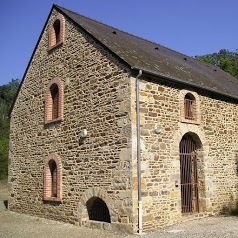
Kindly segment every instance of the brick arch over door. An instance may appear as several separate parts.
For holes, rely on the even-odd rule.
[[[198,142],[202,144],[203,152],[203,157],[207,159],[206,160],[210,159],[208,158],[209,150],[209,145],[206,139],[206,137],[204,131],[197,125],[192,124],[180,123],[179,128],[179,129],[174,132],[173,141],[174,141],[171,148],[172,153],[178,155],[179,147],[179,143],[182,139],[185,134],[189,133],[194,135],[194,139],[197,140],[197,139],[199,140]],[[175,156],[178,158],[180,157]]]
[[[56,201],[61,202],[62,200],[62,165],[60,157],[56,154],[50,154],[47,158],[45,162],[44,169],[44,190],[43,197],[45,201]],[[53,180],[52,175],[53,177],[52,172],[50,167],[53,161],[54,164],[55,162],[56,170],[56,178],[54,178],[56,183],[56,185],[55,194],[52,194],[52,189],[53,185],[52,182]]]
[[[87,208],[87,203],[91,198],[95,197],[99,198],[104,202],[105,202],[109,211],[111,222],[115,222],[116,220],[116,214],[114,211],[114,205],[113,203],[106,192],[100,188],[89,188],[91,189],[87,189],[82,195],[79,202],[78,211],[78,218],[81,225],[82,225],[86,223],[90,220]]]

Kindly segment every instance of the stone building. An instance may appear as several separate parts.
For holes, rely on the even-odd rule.
[[[237,170],[238,130],[237,116],[238,112],[238,80],[212,65],[203,63],[157,44],[132,35],[88,18],[58,6],[54,5],[44,26],[25,73],[11,112],[10,146],[9,155],[9,210],[91,227],[100,227],[106,229],[125,229],[133,232],[154,230],[187,219],[218,214],[234,207],[237,203],[238,174]]]

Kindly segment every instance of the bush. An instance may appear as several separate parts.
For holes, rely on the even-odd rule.
[[[238,216],[238,207],[236,208],[231,210],[230,214],[233,216]]]

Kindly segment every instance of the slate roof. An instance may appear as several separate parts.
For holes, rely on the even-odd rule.
[[[52,7],[54,7],[82,28],[107,48],[129,65],[133,69],[141,69],[145,73],[158,76],[185,84],[190,85],[233,98],[238,99],[238,80],[219,68],[210,64],[201,62],[193,58],[177,52],[150,41],[141,38],[122,31],[102,23],[83,16],[59,6],[55,5]]]

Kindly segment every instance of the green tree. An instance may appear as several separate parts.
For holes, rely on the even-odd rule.
[[[7,178],[8,170],[8,163],[9,133],[10,122],[9,117],[9,112],[19,86],[20,82],[18,79],[12,79],[12,81],[6,85],[0,86],[0,181],[1,179],[5,179]]]
[[[219,67],[223,70],[232,75],[233,76],[238,78],[238,51],[232,52],[228,50],[224,49],[222,49],[217,53],[209,54],[201,56],[195,56],[195,58],[201,61],[215,65]]]

